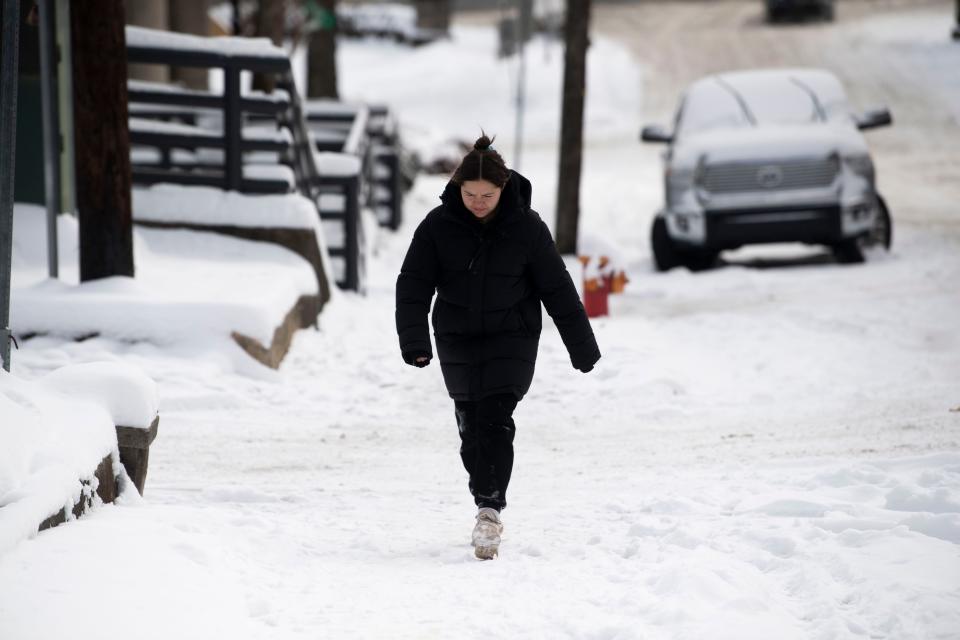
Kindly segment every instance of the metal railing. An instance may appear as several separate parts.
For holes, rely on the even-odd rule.
[[[306,124],[304,108],[294,84],[290,62],[285,54],[263,55],[231,51],[229,46],[209,46],[206,39],[128,27],[128,61],[134,63],[221,69],[224,80],[222,94],[180,89],[172,86],[132,82],[128,90],[132,123],[130,136],[133,153],[151,148],[159,152],[159,161],[151,163],[134,157],[132,170],[134,184],[168,183],[211,186],[248,193],[298,192],[314,202],[321,222],[338,222],[343,230],[343,243],[333,246],[327,242],[329,256],[344,260],[343,276],[337,282],[343,288],[358,291],[364,289],[364,239],[359,221],[364,179],[362,174],[326,176],[319,172],[314,154],[316,144]],[[280,163],[292,168],[294,183],[275,178],[244,176],[245,155],[258,152],[276,153]],[[279,90],[269,94],[242,94],[240,77],[243,72],[272,74]],[[178,162],[175,151],[214,150],[222,156]],[[276,135],[253,135],[247,125],[272,121]],[[220,123],[219,131],[207,122],[197,125],[212,114]],[[338,208],[329,206],[331,193],[340,196]],[[230,39],[242,44],[246,39]]]
[[[308,101],[306,118],[308,126],[315,135],[316,144],[319,151],[342,151],[358,155],[362,159],[366,190],[363,194],[363,202],[375,212],[379,224],[395,230],[401,225],[404,188],[402,177],[401,150],[394,122],[386,106],[353,105],[325,100]],[[364,146],[357,145],[359,140],[364,140]]]

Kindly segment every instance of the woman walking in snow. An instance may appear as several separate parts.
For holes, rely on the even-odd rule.
[[[509,169],[484,134],[462,161],[440,198],[441,204],[431,211],[416,229],[396,284],[396,324],[404,362],[417,367],[428,366],[433,356],[427,319],[434,292],[438,296],[431,316],[444,383],[453,401],[461,440],[460,456],[469,475],[469,488],[479,509],[472,538],[477,558],[491,559],[497,555],[502,527],[499,513],[506,505],[506,492],[513,466],[514,410],[532,382],[542,324],[541,301],[557,326],[575,369],[588,373],[600,357],[598,346],[571,278],[555,246],[547,226],[531,208],[531,182]]]

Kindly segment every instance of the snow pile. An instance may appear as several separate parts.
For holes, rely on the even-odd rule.
[[[257,164],[245,164],[242,169],[243,177],[247,179],[264,180],[274,180],[286,183],[288,188],[292,193],[296,184],[296,175],[292,168],[286,165],[280,164],[259,163]]]
[[[75,365],[58,369],[45,376],[41,381],[47,388],[72,397],[83,397],[93,400],[106,409],[114,425],[145,428],[149,427],[159,412],[159,399],[156,384],[138,368],[121,362],[94,362]]]
[[[79,283],[77,261],[78,231],[75,219],[62,215],[58,225],[62,271],[60,280],[45,280],[45,245],[43,209],[19,204],[15,206],[14,263],[11,298],[11,328],[15,335],[47,334],[79,339],[100,335],[123,341],[147,341],[158,345],[191,344],[202,350],[212,343],[225,344],[234,330],[269,345],[274,331],[302,295],[316,295],[318,288],[315,272],[303,258],[274,244],[241,240],[212,234],[179,230],[135,229],[136,278],[115,277]],[[307,208],[295,198],[285,198],[276,210],[238,207],[237,219],[253,222],[275,212],[284,222],[306,224]],[[184,213],[195,211],[212,221],[222,221],[232,196],[199,189],[199,207],[180,200]],[[148,196],[149,208],[166,210]],[[199,208],[206,204],[215,205],[209,211]],[[174,187],[173,194],[183,194]]]
[[[92,480],[97,489],[93,473],[106,456],[113,454],[115,474],[119,469],[115,425],[122,424],[132,426],[147,426],[157,413],[157,392],[154,382],[133,366],[116,363],[92,363],[61,368],[35,382],[28,382],[4,371],[0,371],[0,453],[0,557],[22,540],[36,534],[38,525],[50,516],[64,509],[70,512],[81,497],[81,480]]]
[[[200,225],[311,229],[318,228],[318,215],[315,206],[306,198],[297,193],[253,196],[211,187],[159,184],[146,188],[136,188],[132,191],[134,216],[138,221],[176,222]]]
[[[581,233],[578,238],[577,249],[578,255],[593,258],[606,258],[605,268],[608,273],[626,271],[628,267],[627,253],[616,241],[604,236],[588,233]],[[598,264],[600,260],[591,260]],[[575,271],[571,274],[575,276]]]
[[[362,167],[361,159],[357,156],[349,154],[330,152],[316,152],[314,156],[318,171],[321,176],[327,176],[350,177],[358,175]]]
[[[144,48],[159,48],[183,51],[193,51],[218,55],[281,59],[287,59],[288,55],[282,48],[275,45],[267,38],[215,37],[206,37],[126,25],[126,45]]]
[[[404,143],[424,158],[434,157],[430,145],[444,142],[452,135],[471,142],[480,135],[480,128],[497,137],[494,144],[508,162],[512,161],[518,67],[517,58],[497,59],[497,33],[492,29],[454,26],[450,38],[414,49],[394,43],[344,40],[338,43],[338,57],[345,68],[359,71],[341,75],[341,94],[354,101],[389,104],[404,127]],[[624,49],[604,38],[594,38],[589,49],[585,111],[585,134],[593,140],[621,138],[627,133],[635,140],[640,112],[639,69]],[[553,145],[559,133],[563,58],[563,43],[536,36],[526,47],[527,67],[525,141],[534,146]],[[432,99],[425,99],[425,87],[431,88]]]

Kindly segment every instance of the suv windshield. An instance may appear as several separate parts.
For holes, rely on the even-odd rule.
[[[810,81],[822,78],[804,77],[800,74],[775,74],[759,72],[754,74],[737,74],[729,76],[714,76],[700,81],[691,86],[684,99],[676,128],[677,134],[681,136],[696,132],[726,128],[742,128],[763,125],[791,125],[823,122],[843,112],[843,95],[835,96],[833,91],[826,92],[830,98],[825,105],[821,91],[824,88]]]

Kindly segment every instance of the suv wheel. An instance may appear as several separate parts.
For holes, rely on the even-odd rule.
[[[683,265],[691,271],[704,271],[712,268],[716,263],[719,253],[715,251],[703,250],[705,251],[696,251],[684,252],[681,259]]]
[[[667,271],[673,268],[681,265],[680,257],[673,242],[668,233],[665,220],[662,215],[657,215],[654,220],[651,229],[651,246],[655,268],[659,271]]]
[[[844,264],[859,264],[865,261],[863,253],[858,240],[854,239],[844,241],[836,244],[831,247],[833,255],[838,262]]]
[[[876,222],[870,238],[876,244],[881,245],[888,251],[892,245],[893,233],[893,226],[892,219],[884,199],[878,195],[878,213]]]
[[[878,194],[877,199],[877,213],[873,228],[859,241],[862,248],[882,247],[888,251],[892,243],[893,225],[889,211],[884,200]]]

